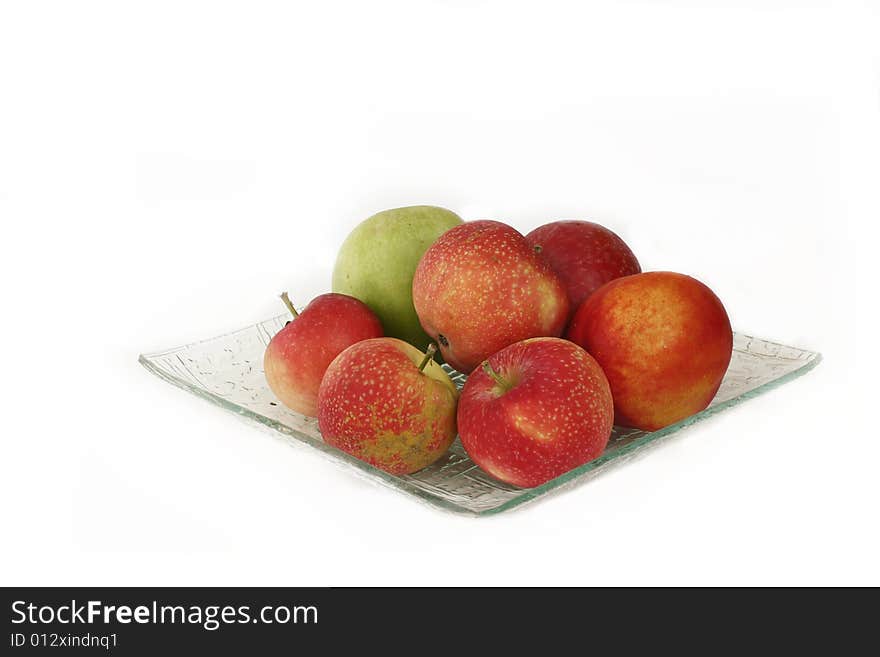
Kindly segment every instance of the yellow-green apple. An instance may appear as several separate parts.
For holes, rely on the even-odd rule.
[[[730,362],[732,351],[732,331],[727,312],[718,297],[704,284],[689,276],[670,272],[650,272],[620,278],[608,283],[592,294],[577,310],[567,331],[567,337],[586,349],[601,365],[610,383],[614,399],[617,424],[652,431],[672,424],[706,408],[714,397]]]
[[[264,371],[269,387],[285,406],[306,416],[315,416],[318,391],[321,380],[329,364],[346,348],[363,340],[383,336],[382,326],[375,314],[364,304],[355,298],[340,294],[325,294],[315,298],[301,313],[297,312],[285,293],[281,296],[294,318],[271,339],[264,354]]]
[[[431,206],[411,206],[383,211],[371,216],[356,227],[345,240],[339,251],[332,276],[332,291],[355,296],[369,306],[381,320],[386,336],[397,337],[423,349],[428,342],[428,337],[420,326],[412,301],[412,280],[417,263],[428,248],[444,231],[463,222],[456,214],[443,208]]]
[[[458,425],[462,444],[473,461],[491,476],[510,484],[523,487],[537,486],[601,455],[610,437],[613,421],[613,404],[608,381],[596,361],[583,349],[568,340],[546,337],[530,339],[515,343],[493,355],[469,376],[462,392],[458,410]]]
[[[360,342],[343,351],[330,365],[321,383],[318,398],[318,424],[325,442],[355,457],[387,472],[398,475],[412,473],[429,465],[445,454],[456,435],[456,409],[458,391],[446,372],[433,359],[434,345],[424,354],[411,345],[395,338],[380,338]]]
[[[606,283],[617,278],[642,272],[638,260],[623,240],[610,230],[596,223],[585,221],[556,221],[539,227],[526,235],[526,239],[535,250],[542,254],[564,283],[571,303],[572,314],[590,294]]]
[[[445,361],[460,371],[467,373],[493,353],[517,341],[532,337],[561,335],[568,317],[569,303],[563,284],[544,259],[534,251],[518,231],[500,222],[484,220],[465,223],[446,232],[425,253],[416,269],[412,290],[414,306],[425,331],[437,341]]]

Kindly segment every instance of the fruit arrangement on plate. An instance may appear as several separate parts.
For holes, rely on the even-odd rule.
[[[730,362],[734,338],[725,308],[709,287],[684,273],[643,272],[633,251],[611,230],[588,221],[556,221],[524,235],[508,224],[486,220],[465,222],[452,211],[432,206],[415,206],[383,211],[358,224],[342,245],[333,271],[332,292],[314,299],[299,313],[284,293],[292,319],[270,340],[263,359],[267,383],[282,405],[316,419],[325,442],[395,476],[416,472],[443,457],[458,434],[469,457],[491,478],[519,487],[535,487],[602,455],[615,424],[655,432],[699,412],[711,404]],[[469,375],[461,392],[438,361]]]

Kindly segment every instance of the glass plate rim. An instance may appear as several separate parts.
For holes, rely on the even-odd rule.
[[[756,397],[808,373],[823,360],[820,352],[788,345],[742,333],[741,337],[759,340],[775,346],[797,349],[810,355],[800,367],[781,376],[657,431],[647,433],[611,454],[601,456],[536,487],[520,489],[521,494],[495,507],[478,511],[462,507],[444,499],[405,485],[405,480],[357,459],[323,442],[315,439],[282,423],[242,407],[204,389],[191,385],[179,378],[169,375],[150,361],[153,359],[234,335],[252,328],[252,325],[175,347],[139,355],[138,362],[150,372],[162,380],[224,409],[283,435],[294,438],[316,448],[336,461],[352,466],[371,479],[380,478],[384,484],[411,495],[430,506],[465,516],[478,517],[496,515],[524,505],[550,492],[573,482],[582,476],[607,464],[621,462],[627,456],[665,437],[749,399]],[[282,316],[276,316],[255,324],[264,324]]]

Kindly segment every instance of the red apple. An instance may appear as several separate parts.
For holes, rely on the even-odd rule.
[[[454,227],[442,235],[425,253],[419,263],[413,281],[413,300],[416,312],[425,331],[437,341],[445,361],[460,371],[467,373],[490,355],[514,342],[531,337],[561,335],[568,316],[569,302],[562,283],[550,267],[529,245],[521,234],[511,227],[497,221],[474,221]]]
[[[327,367],[344,349],[359,341],[383,336],[381,323],[372,311],[360,301],[352,297],[334,293],[322,295],[314,299],[301,313],[297,313],[286,294],[282,296],[295,318],[272,338],[264,354],[264,371],[269,387],[283,404],[293,410],[308,416],[315,416],[319,385]]]
[[[577,345],[563,339],[546,337],[525,340],[511,345],[493,355],[468,378],[462,393],[458,411],[458,425],[462,444],[473,461],[493,477],[510,484],[525,487],[537,486],[598,457],[606,447],[613,425],[613,403],[607,379],[594,359]]]
[[[732,351],[732,331],[728,316],[720,300],[706,285],[689,276],[668,272],[650,272],[617,279],[600,288],[577,309],[566,336],[586,349],[601,365],[609,381],[614,399],[617,424],[652,431],[672,424],[706,408],[714,397],[730,362]]]
[[[638,260],[623,240],[610,230],[598,224],[585,221],[558,221],[541,226],[526,235],[526,239],[548,262],[564,283],[571,303],[572,314],[587,297],[604,284],[619,277],[640,273],[641,269]]]
[[[318,398],[318,424],[325,442],[374,466],[396,475],[412,473],[429,465],[445,454],[456,435],[456,405],[459,393],[448,375],[432,358],[433,344],[425,355],[410,344],[394,338],[379,338],[358,343],[345,350],[329,366],[320,387]]]

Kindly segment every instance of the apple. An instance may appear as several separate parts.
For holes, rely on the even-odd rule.
[[[569,303],[563,284],[544,259],[537,254],[518,231],[500,222],[484,220],[465,223],[446,232],[425,252],[415,272],[412,291],[414,305],[424,330],[438,343],[445,361],[460,371],[467,373],[493,353],[515,342],[532,337],[561,335],[568,317]]]
[[[366,219],[351,232],[340,248],[332,274],[332,290],[358,298],[373,310],[381,321],[387,336],[399,338],[423,349],[429,340],[421,326],[412,303],[412,280],[417,264],[426,250],[441,234],[462,222],[461,218],[449,210],[432,206],[412,206],[383,211]]]
[[[557,221],[541,226],[526,235],[526,239],[533,248],[544,256],[564,283],[570,300],[572,314],[587,297],[604,284],[619,277],[640,273],[641,269],[638,260],[623,240],[610,230],[596,223],[585,221]]]
[[[620,278],[608,283],[592,294],[577,310],[567,331],[567,337],[587,350],[601,365],[609,381],[614,399],[617,424],[653,432],[705,409],[715,396],[731,359],[733,338],[729,318],[720,300],[706,285],[686,275],[669,272],[651,272]]]
[[[294,318],[271,339],[264,354],[264,373],[270,389],[287,408],[308,416],[315,416],[319,385],[329,364],[346,348],[363,340],[383,336],[382,326],[375,314],[364,304],[353,297],[331,293],[316,297],[301,313],[297,313],[286,292],[281,296]]]
[[[468,454],[477,465],[493,477],[510,484],[523,487],[537,486],[601,455],[609,440],[613,424],[613,403],[608,381],[596,361],[585,351],[571,342],[557,338],[544,337],[529,339],[513,344],[493,355],[469,376],[462,392],[457,417],[461,441]]]
[[[409,474],[429,465],[444,455],[456,436],[456,406],[459,394],[454,384],[440,365],[433,361],[434,345],[424,354],[411,345],[395,338],[378,338],[360,342],[343,351],[329,366],[320,387],[318,397],[318,425],[325,442],[363,461],[395,475]]]

